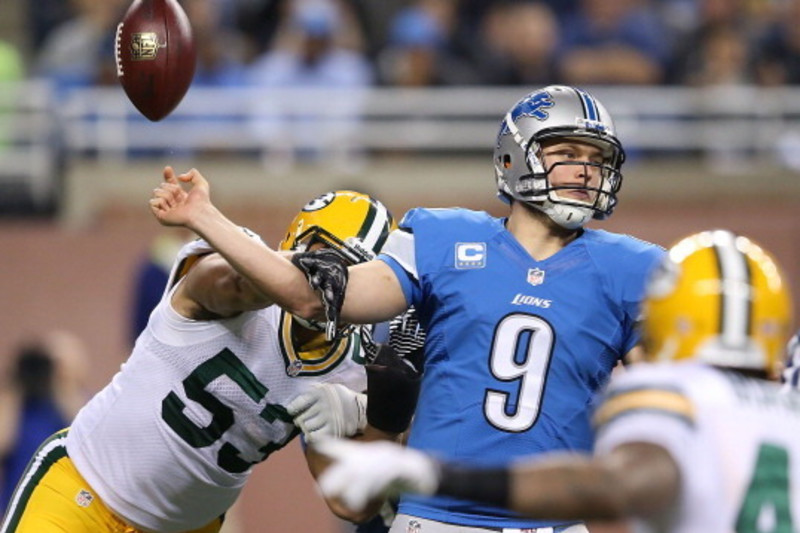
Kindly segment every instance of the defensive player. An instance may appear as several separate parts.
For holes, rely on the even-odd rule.
[[[413,305],[427,334],[421,392],[408,443],[410,447],[428,450],[448,459],[488,465],[503,463],[522,455],[553,450],[589,450],[592,442],[588,408],[595,392],[605,384],[614,366],[635,348],[639,337],[634,327],[647,273],[663,254],[662,248],[625,236],[583,227],[593,218],[604,219],[613,212],[622,180],[620,169],[625,157],[608,111],[591,95],[573,87],[549,86],[523,97],[503,118],[493,154],[498,191],[511,207],[507,219],[463,209],[414,209],[408,212],[377,260],[351,267],[341,317],[351,323],[372,323],[388,319]],[[207,181],[194,169],[157,189],[151,201],[152,211],[163,224],[186,226],[204,237],[263,290],[275,295],[278,304],[300,316],[318,316],[322,305],[301,276],[272,251],[240,237],[235,225],[212,205]],[[463,526],[497,529],[551,527],[585,532],[585,527],[570,520],[532,520],[504,510],[439,496],[403,498],[392,532],[406,532],[419,517],[440,524],[429,532],[453,531]]]
[[[676,244],[650,284],[644,308],[645,359],[655,364],[642,363],[613,378],[594,416],[598,432],[595,457],[547,455],[494,470],[478,470],[451,463],[442,464],[418,451],[388,446],[351,446],[344,442],[323,443],[322,448],[339,460],[319,478],[322,490],[357,507],[376,495],[395,490],[454,496],[506,506],[531,516],[562,520],[634,517],[640,531],[695,533],[797,532],[800,522],[800,395],[783,393],[774,381],[791,323],[791,303],[783,273],[772,257],[752,241],[722,230],[698,233]],[[421,531],[428,531],[427,522],[421,521]]]
[[[800,390],[800,330],[790,340],[787,345],[787,349],[785,367],[782,373],[782,380],[784,384],[784,389],[787,391],[795,390],[794,391]]]
[[[367,385],[363,366],[367,340],[363,327],[340,327],[334,339],[327,341],[320,325],[297,319],[273,304],[269,291],[258,291],[205,241],[199,239],[183,247],[174,264],[167,288],[130,356],[114,379],[80,411],[70,429],[55,435],[40,448],[18,486],[0,531],[7,533],[188,532],[214,532],[220,530],[220,516],[233,504],[255,465],[286,444],[299,433],[297,425],[316,423],[302,411],[294,421],[286,405],[299,394],[313,392],[315,383],[336,383],[361,392]],[[379,251],[395,223],[385,206],[371,197],[351,191],[334,191],[309,202],[291,223],[280,250],[304,250],[323,246],[335,251],[349,264],[366,261]],[[334,389],[356,412],[341,424],[364,425],[352,394],[339,385]],[[259,237],[238,227],[237,233],[262,247]],[[341,427],[340,434],[354,434],[356,427]],[[294,270],[286,257],[279,259]]]

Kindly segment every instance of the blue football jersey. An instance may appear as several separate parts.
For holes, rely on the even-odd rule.
[[[465,209],[415,209],[408,212],[379,257],[395,271],[409,303],[415,306],[427,334],[422,389],[408,444],[448,460],[489,466],[507,463],[514,458],[555,450],[591,450],[593,437],[590,424],[590,414],[595,394],[606,382],[615,364],[639,341],[635,326],[647,275],[664,253],[663,248],[627,236],[589,229],[551,257],[537,262],[505,227],[505,220]],[[526,519],[504,510],[446,498],[403,497],[399,512],[445,522],[487,527],[543,527],[553,523]]]

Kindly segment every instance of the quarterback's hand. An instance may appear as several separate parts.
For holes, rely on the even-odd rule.
[[[346,506],[355,511],[363,510],[370,501],[395,495],[404,492],[411,492],[426,495],[434,494],[439,484],[439,464],[431,457],[419,451],[385,441],[365,443],[338,439],[326,439],[315,444],[315,450],[333,461],[317,481],[323,494],[326,498],[337,498]]]
[[[202,209],[210,205],[209,186],[207,181],[196,169],[192,169],[186,173],[177,176],[171,166],[166,166],[163,172],[164,181],[153,192],[149,203],[151,211],[159,222],[165,226],[183,226],[192,228],[192,222],[202,215]],[[191,186],[185,190],[181,183],[186,183]]]
[[[365,394],[357,393],[340,384],[315,384],[311,389],[295,397],[287,406],[287,410],[294,420],[295,425],[301,429],[309,443],[314,443],[325,437],[346,437],[354,435],[362,431],[366,425],[366,407],[367,399]]]

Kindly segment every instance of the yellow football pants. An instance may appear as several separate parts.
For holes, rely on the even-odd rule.
[[[0,533],[147,533],[127,524],[112,513],[78,472],[66,452],[66,429],[56,434],[43,443],[32,459],[16,488],[0,528]],[[216,519],[211,524],[187,533],[218,533],[222,523],[222,519]]]

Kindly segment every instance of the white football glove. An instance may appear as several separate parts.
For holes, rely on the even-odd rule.
[[[433,458],[419,451],[388,442],[358,442],[339,439],[325,439],[314,445],[317,451],[334,461],[324,472],[318,480],[319,488],[326,497],[340,499],[344,505],[354,511],[362,511],[372,500],[396,495],[403,492],[411,492],[426,495],[434,494],[439,484],[439,465]]]
[[[308,443],[312,443],[324,437],[348,437],[363,431],[367,423],[366,416],[366,408],[367,398],[365,394],[357,393],[340,384],[317,383],[309,390],[295,397],[287,406],[288,413],[293,417],[295,425],[302,430]]]

